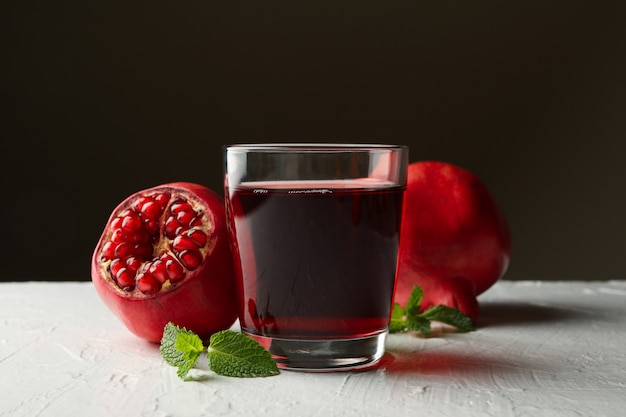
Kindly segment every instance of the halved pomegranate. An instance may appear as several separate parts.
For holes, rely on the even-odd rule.
[[[135,335],[152,342],[160,342],[164,327],[169,321],[196,333],[205,340],[213,333],[230,327],[236,319],[237,312],[233,260],[229,244],[226,218],[223,198],[205,186],[184,182],[176,182],[153,187],[130,195],[113,210],[92,257],[91,271],[93,284],[104,303]]]

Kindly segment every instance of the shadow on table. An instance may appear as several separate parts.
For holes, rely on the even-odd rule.
[[[480,304],[480,311],[477,324],[477,328],[482,328],[495,326],[526,325],[543,323],[560,322],[580,319],[583,316],[587,314],[583,311],[558,307],[520,303],[502,302],[485,302]]]
[[[389,349],[377,366],[389,373],[444,376],[457,378],[470,375],[477,381],[492,382],[496,380],[511,378],[528,378],[532,380],[534,371],[543,371],[552,367],[550,361],[543,362],[535,356],[528,358],[524,351],[526,344],[522,343],[512,347],[503,356],[501,346],[484,346],[484,350],[472,345],[467,345],[467,351],[420,348],[416,350],[404,349]],[[557,307],[522,303],[484,302],[481,306],[477,329],[500,326],[517,327],[561,323],[567,321],[581,321],[583,317],[592,316],[598,312],[578,307],[561,305]],[[434,327],[431,337],[444,338],[449,334],[454,335],[458,332],[454,329],[446,325]]]
[[[496,381],[528,379],[532,381],[532,373],[537,370],[544,369],[543,364],[539,364],[535,361],[527,364],[522,357],[513,357],[503,360],[488,354],[478,354],[474,352],[466,354],[456,352],[433,350],[421,350],[410,352],[387,352],[378,365],[378,369],[382,369],[391,374],[398,374],[442,377],[459,381],[471,380],[477,383],[482,383],[491,385]]]
[[[472,361],[463,355],[448,352],[434,351],[419,351],[411,352],[400,352],[390,351],[386,352],[376,368],[383,369],[388,373],[407,374],[438,375],[460,372],[462,367],[466,372],[470,367],[473,371],[480,371],[484,369],[484,365],[478,362]]]

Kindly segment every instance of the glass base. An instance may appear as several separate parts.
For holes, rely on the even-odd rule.
[[[354,370],[367,368],[376,364],[384,354],[387,331],[364,337],[353,339],[322,339],[318,340],[302,339],[289,339],[261,336],[243,331],[244,333],[256,340],[269,351],[280,369],[288,370],[314,372],[329,372]]]

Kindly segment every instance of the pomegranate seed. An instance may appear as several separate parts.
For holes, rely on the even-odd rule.
[[[153,219],[146,219],[145,222],[145,226],[147,230],[150,235],[154,235],[158,233],[159,229],[158,221]]]
[[[121,269],[126,267],[127,266],[125,262],[120,259],[114,259],[109,266],[110,272],[113,277],[116,277]]]
[[[111,223],[111,228],[112,230],[119,229],[122,227],[123,218],[119,217],[117,217],[113,219]]]
[[[196,217],[195,212],[191,211],[181,211],[177,213],[177,217],[176,217],[179,223],[184,226],[188,226],[195,218]]]
[[[130,256],[126,261],[126,263],[128,267],[131,271],[135,272],[141,267],[142,261],[142,260],[134,256]]]
[[[165,234],[167,238],[173,239],[176,235],[176,231],[180,226],[180,225],[174,216],[170,216],[165,222]]]
[[[194,227],[203,225],[202,224],[201,215],[200,213],[189,223],[189,227]]]
[[[115,229],[112,234],[111,237],[112,242],[118,243],[123,242],[128,240],[128,235],[121,229]]]
[[[118,271],[115,277],[118,284],[120,288],[127,290],[133,290],[135,283],[135,273],[127,268],[123,268]]]
[[[115,249],[115,257],[118,258],[126,259],[127,257],[131,255],[132,248],[128,243],[124,242],[122,242],[117,245]]]
[[[204,247],[207,242],[207,235],[202,231],[198,229],[191,229],[184,234],[189,237],[198,247]]]
[[[184,235],[178,235],[174,240],[172,244],[172,248],[177,252],[181,252],[185,250],[193,250],[197,249],[196,243],[190,238]]]
[[[149,269],[153,263],[150,261],[143,264],[140,270],[138,270],[140,274],[146,273]]]
[[[168,262],[166,261],[176,259],[168,252],[166,252],[162,254],[161,255],[158,259],[162,262]]]
[[[203,259],[201,253],[196,250],[185,250],[178,254],[178,258],[185,267],[189,270],[195,270],[201,263]]]
[[[149,196],[144,196],[140,197],[134,202],[132,206],[135,211],[137,212],[141,212],[142,207],[147,203],[153,201],[153,198]]]
[[[139,244],[148,243],[150,240],[150,236],[147,231],[146,231],[142,229],[140,230],[139,230],[135,233],[129,235],[127,240],[131,242],[132,243]]]
[[[116,243],[109,241],[108,241],[103,245],[102,250],[102,259],[105,260],[110,260],[115,258],[115,249],[117,245]]]
[[[146,218],[151,219],[155,219],[159,217],[162,211],[162,208],[156,202],[152,201],[147,201],[141,208],[141,214]]]
[[[133,210],[127,208],[127,209],[122,210],[118,215],[118,218],[123,219],[124,217],[129,216],[135,214],[133,211]]]
[[[153,249],[152,245],[150,243],[147,243],[143,244],[138,244],[134,246],[134,255],[137,256],[141,257],[145,259],[151,257],[152,257]]]
[[[137,276],[136,287],[142,292],[146,294],[156,294],[161,289],[161,285],[156,278],[149,274],[141,274]]]
[[[130,232],[134,232],[140,229],[142,225],[141,221],[139,217],[136,213],[132,212],[130,212],[132,213],[126,216],[122,219],[122,227],[125,231]]]
[[[158,194],[157,194],[153,197],[155,202],[156,202],[163,211],[169,201],[170,197],[170,193],[160,193]]]
[[[172,205],[170,209],[173,214],[177,214],[182,211],[193,211],[193,207],[187,202],[181,199],[177,199],[176,201],[172,203]]]
[[[185,275],[185,271],[181,265],[176,260],[172,259],[168,259],[165,264],[168,275],[171,282],[177,282],[181,280]]]
[[[169,278],[166,268],[166,264],[160,260],[155,260],[150,267],[148,271],[153,276],[162,284]]]

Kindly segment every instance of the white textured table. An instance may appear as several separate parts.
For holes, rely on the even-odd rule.
[[[300,416],[595,416],[626,416],[626,281],[549,283],[501,281],[480,297],[482,309],[478,330],[470,333],[452,333],[442,328],[429,339],[410,334],[392,335],[387,342],[388,353],[379,367],[371,371],[318,374],[283,371],[280,375],[267,378],[243,379],[214,376],[202,381],[183,382],[176,375],[176,369],[162,362],[157,346],[144,342],[129,333],[101,303],[90,282],[74,283],[0,283],[0,416],[54,417],[145,416]]]

